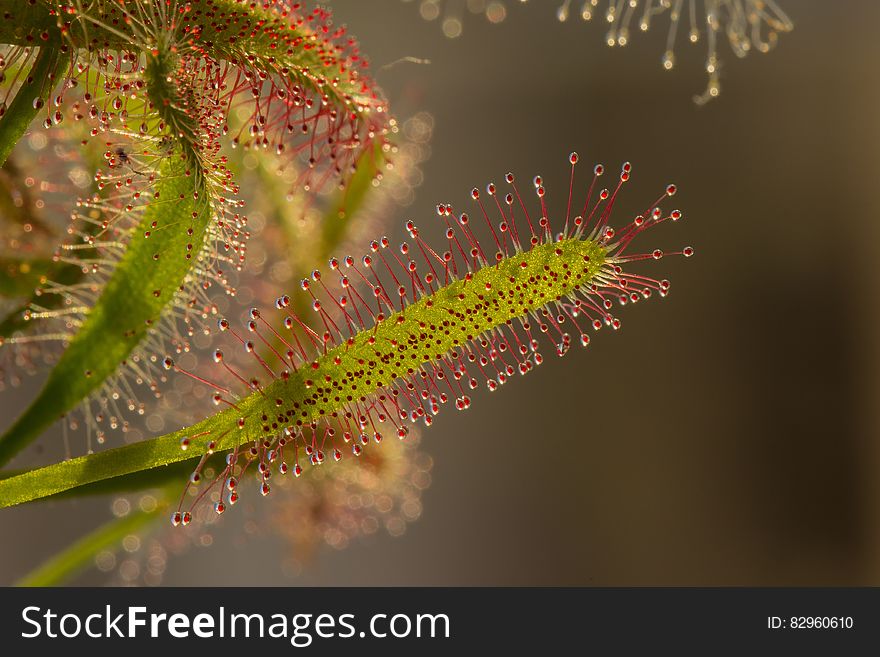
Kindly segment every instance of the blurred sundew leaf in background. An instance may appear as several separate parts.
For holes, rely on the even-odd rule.
[[[14,585],[24,587],[42,587],[57,586],[66,583],[80,572],[95,564],[109,559],[115,562],[114,554],[122,550],[136,550],[143,539],[144,531],[166,508],[167,504],[148,496],[141,498],[140,508],[133,510],[126,508],[119,518],[114,518],[75,542],[31,572],[18,580]],[[121,504],[130,505],[127,501],[117,500],[117,507]]]
[[[0,390],[21,383],[23,375],[35,373],[41,366],[56,361],[61,352],[60,343],[52,340],[8,340],[25,336],[48,336],[58,329],[58,322],[33,316],[34,310],[55,311],[64,305],[65,297],[54,290],[78,285],[87,276],[82,263],[65,257],[64,248],[59,249],[59,241],[68,244],[74,235],[94,235],[100,229],[94,223],[84,227],[71,222],[71,199],[83,194],[93,196],[100,192],[92,176],[102,159],[94,141],[82,143],[87,134],[82,124],[69,124],[62,130],[32,132],[20,141],[0,173],[0,257],[7,265],[3,271],[5,299],[0,299],[0,343],[8,342],[0,351]]]

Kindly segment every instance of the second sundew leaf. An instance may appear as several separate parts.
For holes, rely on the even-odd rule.
[[[153,503],[145,509],[141,508],[133,511],[127,515],[111,520],[67,547],[34,570],[17,581],[14,586],[25,587],[41,587],[58,586],[65,583],[81,571],[86,569],[94,560],[96,554],[103,550],[117,553],[123,546],[123,540],[132,534],[149,532],[147,527],[168,504],[163,501]]]
[[[21,448],[99,387],[122,365],[148,332],[160,319],[163,310],[177,294],[192,265],[192,260],[184,257],[188,245],[203,243],[212,212],[207,194],[199,193],[197,176],[188,171],[189,162],[178,155],[163,161],[153,197],[143,213],[139,227],[98,300],[52,371],[40,395],[0,440],[0,463],[5,463]]]
[[[200,93],[204,72],[179,55],[172,35],[158,24],[150,38],[152,45],[142,64],[135,63],[130,74],[118,73],[120,80],[136,80],[129,88],[144,91],[131,93],[116,129],[91,107],[88,114],[100,118],[101,127],[90,130],[92,137],[104,133],[105,165],[95,176],[100,192],[77,203],[82,244],[64,245],[73,252],[89,255],[71,259],[85,271],[95,271],[100,277],[67,287],[53,283],[54,298],[61,296],[66,307],[54,309],[35,304],[31,317],[64,319],[65,333],[50,333],[48,337],[65,339],[67,346],[37,399],[0,439],[0,465],[10,459],[62,415],[92,396],[99,406],[98,414],[84,413],[89,433],[89,449],[93,434],[103,443],[102,419],[111,428],[127,428],[122,409],[137,410],[144,406],[120,374],[127,364],[137,380],[155,388],[155,356],[148,353],[169,338],[177,349],[186,350],[198,309],[205,318],[213,305],[205,291],[215,283],[228,288],[223,264],[237,265],[243,254],[243,217],[227,209],[239,203],[229,198],[236,190],[217,143],[224,115],[215,102]],[[12,336],[11,343],[41,338]],[[124,103],[117,99],[111,106],[122,111]],[[186,336],[177,328],[181,318]],[[87,76],[97,79],[93,70]]]
[[[355,172],[348,184],[330,197],[319,226],[320,234],[316,251],[296,255],[297,261],[308,261],[317,267],[328,258],[332,249],[345,242],[345,233],[353,227],[351,221],[357,216],[362,204],[370,195],[373,183],[387,161],[383,144],[376,143],[373,150],[362,152]],[[69,487],[71,473],[77,465],[66,466],[57,480],[53,475],[52,493],[47,493],[53,500],[68,496],[99,495],[129,492],[162,487],[186,477],[195,465],[182,462],[159,469],[132,470],[132,474],[96,480],[92,484]],[[272,199],[284,198],[284,184],[266,165],[265,158],[259,157],[252,169],[258,173],[255,182],[266,192],[264,201],[271,205],[265,211],[283,215],[292,212],[287,204],[271,207]],[[110,457],[109,462],[123,474],[121,461],[130,461],[130,455],[124,451],[111,450],[102,453]],[[91,478],[102,468],[92,469],[95,457],[102,459],[101,454],[95,454],[88,459]],[[274,219],[285,225],[298,223],[293,217],[279,216]],[[303,299],[296,309],[303,312],[308,309],[308,303]],[[221,467],[219,457],[202,464]],[[67,488],[67,493],[53,494],[59,488]],[[173,453],[177,453],[179,443],[173,442]],[[297,234],[287,235],[288,240],[296,240]],[[156,446],[148,441],[150,451]],[[294,215],[302,210],[292,209]],[[77,463],[84,463],[79,459],[73,459]]]
[[[325,245],[337,244],[342,241],[340,236],[344,231],[345,220],[349,220],[355,215],[367,196],[377,178],[382,172],[387,160],[384,150],[386,145],[377,141],[371,150],[367,150],[363,152],[357,162],[353,173],[349,181],[330,202],[322,224],[323,230],[323,241]]]
[[[626,163],[614,191],[595,189],[603,169],[598,166],[581,212],[577,214],[570,190],[567,214],[558,234],[551,228],[540,177],[535,188],[541,204],[541,217],[532,220],[510,173],[511,192],[502,200],[494,184],[489,186],[489,207],[501,220],[492,222],[477,189],[472,194],[493,237],[491,249],[477,241],[467,214],[456,217],[448,204],[437,207],[446,224],[449,250],[440,254],[423,241],[412,221],[406,226],[414,243],[401,245],[402,260],[384,240],[371,244],[372,253],[361,261],[331,259],[330,265],[340,276],[338,298],[318,271],[301,285],[326,331],[312,332],[290,309],[296,306],[286,294],[275,302],[287,328],[279,336],[259,310],[254,309],[242,334],[223,319],[219,326],[253,357],[264,374],[263,382],[243,376],[220,349],[215,352],[216,373],[189,373],[167,358],[165,366],[214,387],[214,400],[225,409],[201,422],[159,438],[0,479],[0,506],[14,505],[110,479],[200,457],[192,482],[198,482],[203,465],[217,453],[228,452],[225,469],[199,493],[200,500],[216,485],[225,491],[218,502],[218,513],[238,499],[239,479],[255,463],[259,490],[267,495],[272,472],[301,474],[303,464],[318,465],[343,458],[342,446],[355,456],[392,435],[404,440],[408,421],[430,424],[442,405],[451,401],[461,411],[470,405],[469,391],[483,384],[493,391],[517,374],[526,374],[542,362],[540,334],[548,334],[553,350],[561,357],[575,341],[587,346],[590,331],[606,326],[616,329],[621,323],[610,311],[615,303],[630,304],[669,291],[669,282],[625,271],[629,262],[662,259],[664,252],[628,253],[631,241],[648,228],[682,218],[680,211],[663,212],[657,205],[676,192],[672,185],[644,212],[616,231],[609,224],[611,209],[632,168]],[[191,511],[179,508],[172,522],[187,524]],[[272,338],[280,338],[286,349],[271,349]],[[249,392],[240,398],[231,391],[236,384]],[[689,246],[674,254],[693,255]]]
[[[183,480],[197,464],[184,461],[165,467],[139,470],[138,460],[122,447],[122,451],[112,450],[91,456],[86,460],[77,459],[62,465],[63,471],[50,477],[42,477],[51,487],[44,492],[53,500],[73,496],[123,493],[167,486],[169,482]],[[314,247],[306,253],[291,251],[290,256],[296,262],[317,266],[326,261],[332,251],[347,241],[346,235],[353,227],[352,220],[356,218],[363,204],[377,188],[373,187],[373,182],[381,172],[388,159],[382,144],[376,143],[373,150],[361,153],[356,171],[346,186],[330,196],[317,228],[319,237]],[[285,243],[295,243],[302,237],[293,228],[301,211],[295,203],[274,205],[272,200],[284,198],[285,184],[268,166],[263,156],[256,153],[257,159],[251,167],[240,167],[245,170],[252,170],[257,174],[253,182],[267,193],[258,199],[267,205],[263,210],[274,215],[273,221],[291,228],[291,232],[285,235]],[[81,478],[82,474],[70,475],[74,472],[79,472],[77,464],[87,464],[90,479],[103,476],[108,472],[93,459],[103,460],[107,456],[110,469],[116,469],[122,476],[95,479],[91,484],[70,486],[70,482]],[[296,312],[307,312],[309,307],[306,295],[301,295],[296,306]],[[219,454],[201,465],[222,469]],[[179,443],[176,439],[171,442],[171,452],[177,456]],[[136,468],[126,475],[124,462],[131,462]],[[148,451],[152,452],[156,448],[152,441],[147,441]],[[279,340],[273,341],[279,350],[284,344]]]
[[[150,53],[161,34],[173,41],[174,49],[189,68],[203,72],[200,93],[228,115],[224,135],[233,123],[241,126],[229,135],[231,142],[246,147],[271,150],[303,174],[296,183],[312,190],[348,177],[361,152],[384,140],[390,119],[384,97],[367,72],[367,61],[345,27],[334,26],[330,12],[320,7],[309,11],[299,3],[275,0],[256,3],[243,0],[193,0],[183,3],[148,0],[134,3],[121,0],[95,0],[85,5],[61,0],[35,0],[26,4],[15,0],[0,0],[0,41],[19,52],[41,38],[46,29],[59,29],[64,39],[66,61],[72,60],[80,84],[75,88],[60,88],[54,104],[66,104],[71,100],[105,124],[126,113],[141,55]],[[47,125],[62,120],[63,116],[56,111],[47,113]]]

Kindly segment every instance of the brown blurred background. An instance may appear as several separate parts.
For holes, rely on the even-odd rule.
[[[282,566],[285,545],[275,539],[240,541],[241,521],[224,522],[209,549],[193,549],[169,561],[165,584],[459,585],[880,585],[880,314],[880,275],[874,257],[880,231],[877,185],[880,175],[880,91],[872,88],[880,55],[880,5],[870,0],[842,3],[778,0],[796,24],[772,53],[739,60],[721,43],[723,94],[703,108],[693,105],[692,95],[704,89],[704,47],[680,43],[675,71],[661,70],[666,20],[622,49],[604,46],[604,25],[555,20],[556,0],[508,1],[508,17],[497,25],[467,14],[461,38],[445,39],[438,24],[421,21],[417,6],[393,0],[333,0],[337,18],[356,35],[399,116],[426,109],[435,116],[433,152],[415,202],[393,225],[412,217],[428,228],[438,200],[464,208],[469,190],[513,170],[523,179],[540,172],[548,183],[553,207],[564,209],[569,150],[613,168],[631,159],[635,174],[620,205],[621,214],[641,209],[668,182],[675,181],[685,220],[648,237],[646,247],[694,245],[698,254],[689,261],[668,259],[647,268],[674,281],[669,298],[621,310],[622,331],[601,331],[588,350],[574,350],[564,359],[548,358],[539,371],[492,394],[479,390],[468,413],[443,412],[422,442],[434,459],[433,484],[423,495],[424,515],[400,539],[378,534],[343,551],[321,550],[298,578],[288,579]],[[0,510],[0,583],[8,583],[107,517],[107,499]],[[33,383],[0,397],[4,427],[36,391]],[[76,583],[101,584],[108,577],[92,570]],[[401,63],[382,69],[405,55],[430,60],[430,64]]]

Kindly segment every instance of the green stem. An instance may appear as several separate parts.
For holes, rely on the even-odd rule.
[[[90,484],[95,485],[123,475],[133,475],[142,471],[157,470],[156,474],[161,481],[166,466],[185,461],[192,462],[194,456],[202,453],[186,452],[180,449],[181,438],[189,433],[186,429],[168,435],[72,459],[19,474],[0,480],[0,508],[7,507],[55,495]],[[233,414],[221,413],[191,428],[196,434],[210,426],[223,426],[236,421]],[[237,434],[228,433],[225,439],[218,441],[218,452],[233,448],[240,439]]]
[[[200,455],[194,454],[191,459],[165,466],[144,470],[87,483],[40,498],[34,501],[49,501],[116,494],[127,494],[162,488],[174,485],[186,480],[198,465],[201,459]],[[203,462],[203,470],[211,469],[222,470],[225,464],[225,454],[216,454]],[[0,470],[0,481],[25,474],[28,470]]]
[[[18,141],[24,134],[45,103],[58,77],[67,63],[61,52],[60,41],[56,34],[52,34],[42,45],[26,80],[17,92],[15,97],[0,120],[0,167],[4,164]],[[34,103],[35,99],[41,99],[43,104]]]
[[[66,581],[89,565],[96,554],[100,551],[106,549],[118,550],[120,542],[128,535],[140,529],[156,518],[159,512],[167,506],[167,502],[161,502],[149,511],[138,510],[123,517],[113,519],[62,551],[16,582],[16,586],[27,587],[38,587],[55,586]]]

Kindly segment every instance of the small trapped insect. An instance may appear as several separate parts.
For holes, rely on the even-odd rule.
[[[473,188],[474,216],[454,212],[451,204],[438,204],[436,213],[445,226],[446,249],[429,246],[412,220],[405,224],[411,240],[394,249],[386,237],[372,241],[364,258],[330,258],[327,276],[316,270],[298,286],[317,320],[308,322],[291,310],[299,305],[288,294],[277,297],[274,314],[253,308],[242,330],[224,318],[218,326],[263,377],[233,362],[231,349],[215,349],[216,379],[186,370],[167,357],[162,365],[211,388],[215,404],[223,410],[208,419],[162,438],[163,464],[189,459],[197,449],[202,455],[171,518],[173,526],[190,524],[197,503],[211,499],[218,515],[237,502],[247,473],[254,473],[260,495],[269,495],[272,475],[301,475],[305,469],[377,449],[389,435],[407,439],[409,422],[429,425],[447,402],[461,411],[471,407],[470,393],[482,383],[491,392],[542,364],[544,346],[561,358],[575,344],[590,345],[590,334],[605,327],[617,331],[622,323],[612,312],[614,306],[629,306],[669,292],[670,282],[630,271],[630,264],[677,255],[692,257],[694,249],[630,251],[631,243],[648,228],[681,220],[683,212],[659,207],[678,190],[670,184],[647,208],[622,227],[611,227],[611,211],[633,168],[626,162],[610,189],[599,187],[605,168],[596,164],[582,205],[575,200],[577,154],[571,152],[569,193],[564,219],[552,227],[544,182],[539,175],[532,180],[540,211],[531,214],[512,172],[504,176],[509,192],[490,182],[485,191]],[[489,241],[477,239],[477,231],[492,235]]]
[[[109,150],[104,153],[104,157],[110,169],[125,168],[139,175],[148,175],[148,173],[142,169],[135,168],[135,164],[131,152],[128,147],[122,144],[115,145],[108,143]]]

